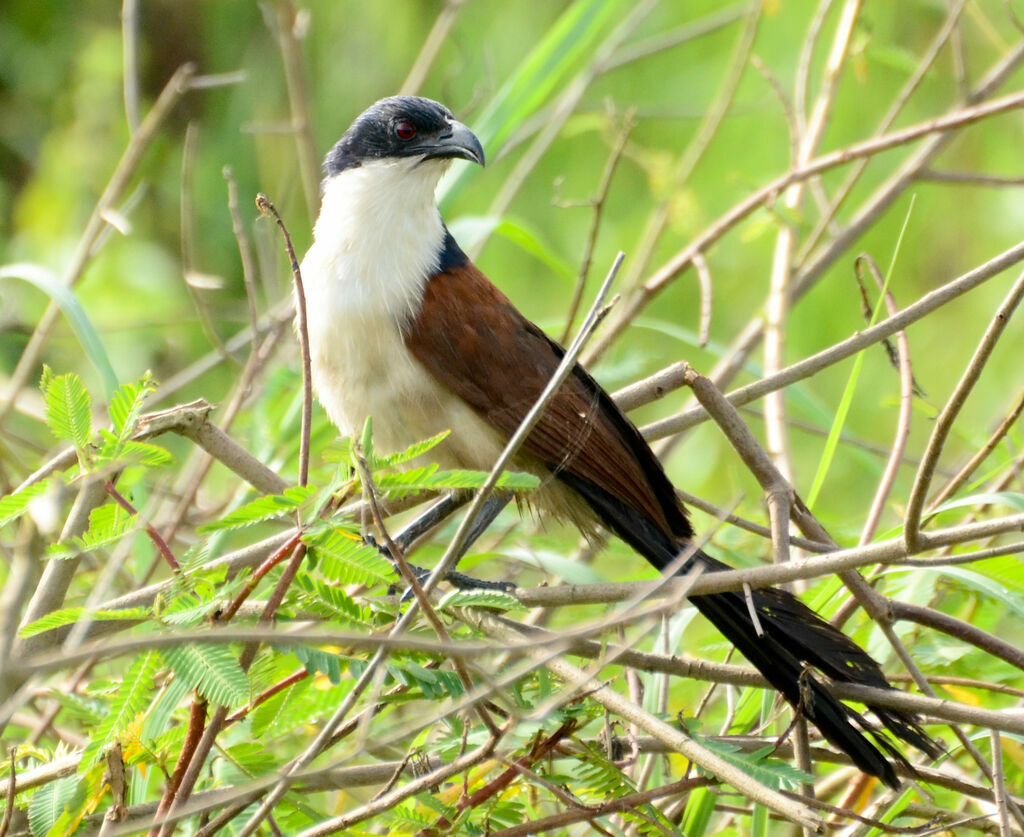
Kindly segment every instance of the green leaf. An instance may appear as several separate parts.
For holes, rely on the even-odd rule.
[[[60,627],[77,622],[88,610],[83,607],[73,607],[54,611],[23,627],[19,633],[20,637],[30,637]],[[151,617],[152,613],[148,609],[139,607],[114,610],[97,610],[91,612],[91,620],[96,621],[143,621]]]
[[[337,685],[341,682],[342,672],[339,654],[305,646],[296,646],[290,649],[310,675],[320,672],[326,675],[333,685]]]
[[[100,443],[94,454],[94,460],[102,463],[109,469],[121,469],[132,465],[139,464],[150,467],[159,467],[173,462],[173,456],[164,448],[154,444],[130,439],[122,440],[105,428],[101,428],[98,432],[100,437]]]
[[[333,586],[304,572],[300,572],[296,577],[295,584],[302,592],[300,599],[303,606],[321,618],[341,621],[364,627],[370,623],[372,617],[369,611],[360,607],[341,587]]]
[[[514,596],[500,591],[480,590],[454,590],[443,597],[437,607],[441,610],[470,606],[491,608],[506,611],[514,609],[523,609],[523,607]]]
[[[450,435],[451,430],[445,430],[435,436],[412,445],[402,451],[386,455],[376,455],[369,461],[373,470],[381,468],[403,464],[426,453],[439,444]]]
[[[90,513],[88,530],[81,536],[75,536],[66,541],[50,544],[47,549],[48,557],[55,559],[69,559],[101,549],[116,543],[126,536],[138,530],[138,515],[129,513],[116,503],[110,503],[93,509]]]
[[[124,441],[135,432],[145,399],[154,389],[152,374],[148,371],[138,381],[120,386],[110,400],[108,410],[114,430],[120,440]]]
[[[1024,512],[1024,493],[1003,491],[1005,492],[980,492],[945,502],[927,516],[930,517],[951,509],[989,505],[998,505]]]
[[[238,508],[219,520],[206,523],[198,528],[201,533],[240,528],[275,519],[296,511],[312,496],[317,492],[316,486],[291,486],[281,494],[261,496]]]
[[[59,306],[69,322],[87,357],[99,375],[103,385],[105,395],[111,395],[117,387],[117,379],[98,332],[91,322],[74,291],[66,286],[51,272],[39,265],[27,263],[0,265],[0,279],[15,278],[28,282],[44,292]]]
[[[157,651],[149,651],[137,657],[125,674],[120,687],[115,693],[108,713],[94,733],[84,751],[79,766],[79,772],[86,770],[101,757],[102,753],[122,734],[146,707],[150,699],[156,675],[160,668],[161,658]]]
[[[488,473],[481,471],[457,470],[441,471],[435,463],[396,473],[376,476],[378,488],[392,497],[400,497],[415,491],[469,489],[477,489],[487,481]],[[513,491],[523,491],[535,488],[539,485],[539,479],[531,474],[510,472],[501,475],[495,487]]]
[[[575,0],[548,29],[544,37],[537,43],[474,121],[472,127],[491,158],[516,129],[545,106],[555,93],[564,87],[583,59],[593,54],[607,23],[628,4],[615,0]],[[438,193],[438,201],[442,206],[462,188],[471,171],[467,165],[442,183]]]
[[[369,586],[395,581],[395,575],[391,565],[377,549],[363,542],[360,538],[335,527],[325,525],[309,531],[303,535],[303,540],[315,554],[319,571],[329,580],[341,584],[363,584]]]
[[[463,216],[449,224],[453,236],[460,242],[461,246],[469,251],[492,234],[499,235],[531,255],[565,280],[572,281],[576,278],[577,270],[542,240],[542,234],[521,220],[502,219],[492,216]]]
[[[44,392],[47,422],[50,429],[58,439],[72,442],[81,456],[87,448],[92,438],[91,417],[91,403],[88,393],[78,376],[73,373],[49,377],[47,386]]]
[[[47,479],[0,498],[0,527],[21,517],[27,510],[32,501],[46,493],[52,482]]]
[[[79,776],[70,774],[45,785],[34,793],[29,803],[28,810],[29,822],[33,835],[47,835],[63,812],[73,804],[79,789]]]
[[[236,657],[228,647],[219,645],[208,645],[188,644],[166,651],[164,655],[174,672],[211,703],[216,705],[233,706],[245,703],[249,697],[247,678]]]
[[[854,364],[841,397],[819,464],[806,499],[807,508],[813,507],[821,490],[839,444],[839,440],[851,405],[866,351],[862,350],[855,355]],[[909,223],[914,205],[913,195],[902,226],[874,308],[868,326],[874,325],[885,304],[885,298]]]

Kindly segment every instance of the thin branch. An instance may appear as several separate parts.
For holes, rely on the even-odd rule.
[[[173,572],[179,573],[181,569],[180,565],[167,543],[150,521],[142,521],[144,529],[152,542]],[[103,484],[104,490],[116,503],[130,515],[137,515],[141,518],[137,509],[121,494],[111,480],[105,480]]]
[[[635,316],[668,284],[690,266],[695,253],[705,253],[720,239],[740,222],[767,203],[771,202],[792,185],[859,159],[875,156],[881,152],[933,135],[945,135],[950,131],[1020,107],[1024,104],[1024,93],[1018,92],[986,103],[962,108],[951,113],[896,131],[856,143],[813,159],[805,165],[790,170],[747,196],[672,258],[641,286],[638,292],[626,300],[622,309],[590,354],[598,358]],[[801,282],[809,282],[809,268],[801,278]],[[824,261],[814,266],[816,273],[823,269]],[[833,245],[833,249],[847,242],[838,240]]]
[[[728,393],[726,397],[733,406],[739,407],[758,399],[770,391],[788,386],[846,358],[894,334],[939,308],[979,286],[1024,259],[1024,241],[981,265],[925,295],[898,313],[826,349],[787,367],[775,375],[766,377]],[[701,407],[696,407],[641,428],[646,438],[656,439],[686,430],[707,419],[708,413]]]
[[[299,485],[304,487],[308,481],[312,399],[311,364],[306,303],[300,266],[288,230],[273,203],[262,193],[257,195],[256,205],[264,215],[271,215],[281,231],[294,281],[297,312],[297,326],[299,335],[302,363],[303,385],[302,420],[300,442]]]
[[[936,420],[910,495],[905,513],[904,534],[910,553],[919,551],[928,539],[920,530],[926,495],[929,489],[936,465],[955,420],[985,367],[991,354],[1024,295],[1024,274],[1021,274],[1001,303],[953,392]]]

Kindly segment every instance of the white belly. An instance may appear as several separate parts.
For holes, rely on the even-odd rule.
[[[499,434],[460,399],[436,381],[407,350],[397,325],[389,315],[376,315],[368,311],[342,313],[335,311],[330,323],[322,320],[315,325],[319,337],[311,339],[313,384],[318,398],[331,419],[343,433],[359,437],[368,416],[372,418],[374,445],[381,453],[396,452],[447,430],[452,430],[452,435],[430,453],[430,458],[446,467],[489,469],[499,455],[504,443]],[[316,316],[311,311],[311,333]]]

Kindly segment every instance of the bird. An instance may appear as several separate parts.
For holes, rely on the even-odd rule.
[[[443,221],[434,193],[442,176],[455,159],[484,166],[485,153],[479,138],[444,105],[423,97],[393,96],[377,101],[356,118],[325,157],[320,210],[302,266],[313,389],[328,416],[343,435],[358,435],[371,416],[375,449],[398,451],[448,430],[450,434],[429,453],[441,467],[489,470],[558,367],[565,350],[522,314],[465,254]],[[690,546],[692,553],[678,571],[728,569],[727,565],[693,546],[694,528],[665,469],[637,428],[582,365],[577,362],[515,457],[514,467],[541,478],[529,502],[544,512],[576,525],[587,536],[606,529],[619,537],[661,571]],[[833,696],[814,670],[838,682],[892,689],[876,660],[785,589],[766,588],[750,591],[693,595],[689,600],[829,742],[847,754],[858,768],[894,788],[900,786],[896,765],[914,772],[903,753],[875,724]],[[914,717],[888,707],[868,706],[891,734],[935,758],[942,752]]]

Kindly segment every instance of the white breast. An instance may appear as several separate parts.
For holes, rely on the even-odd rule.
[[[301,263],[306,296],[314,389],[330,418],[344,434],[360,434],[367,416],[373,416],[375,446],[382,452],[396,451],[450,428],[453,436],[430,455],[450,467],[490,468],[503,444],[497,433],[451,392],[437,383],[407,350],[400,329],[418,310],[426,280],[437,271],[444,231],[433,193],[446,162],[403,160],[369,163],[334,176],[326,185],[321,212],[314,231],[315,242]]]

